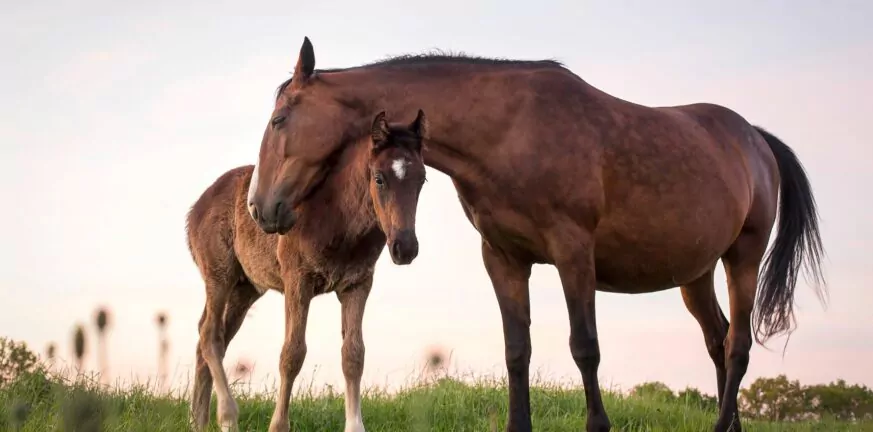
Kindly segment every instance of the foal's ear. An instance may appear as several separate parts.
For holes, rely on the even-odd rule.
[[[387,116],[384,110],[376,115],[372,124],[371,131],[372,146],[374,150],[378,148],[387,141],[389,133],[389,127],[385,117]]]
[[[315,60],[314,49],[308,37],[304,37],[304,40],[300,50],[296,66],[294,71],[292,84],[297,81],[298,85],[305,83],[313,74],[315,67]]]
[[[419,108],[417,116],[413,122],[409,125],[409,129],[420,139],[424,139],[427,137],[428,127],[427,119],[423,111]]]

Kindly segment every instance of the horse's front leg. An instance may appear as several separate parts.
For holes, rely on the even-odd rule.
[[[600,354],[595,315],[595,301],[596,283],[593,240],[587,234],[573,238],[573,249],[560,254],[562,258],[556,265],[562,284],[569,315],[570,329],[569,345],[572,356],[582,376],[587,405],[587,432],[607,432],[612,428],[603,404],[597,374],[600,361]]]
[[[365,354],[365,347],[363,337],[362,324],[365,307],[372,285],[373,279],[371,275],[365,281],[342,292],[338,292],[337,296],[341,304],[342,316],[342,368],[346,383],[345,394],[345,432],[364,432],[361,409],[361,380],[364,368]]]
[[[531,432],[531,420],[529,390],[529,366],[531,354],[530,325],[529,280],[532,264],[519,261],[499,250],[493,249],[483,239],[482,246],[483,263],[490,278],[497,298],[502,318],[505,346],[505,356],[508,375],[509,399],[509,410],[506,431],[511,432]]]
[[[280,388],[277,396],[275,408],[269,428],[269,432],[286,432],[290,430],[290,425],[288,416],[292,386],[301,369],[305,359],[307,349],[305,339],[305,334],[309,308],[314,291],[312,279],[306,275],[298,275],[294,277],[283,277],[285,285],[284,297],[286,322],[285,329],[285,336],[280,359]]]

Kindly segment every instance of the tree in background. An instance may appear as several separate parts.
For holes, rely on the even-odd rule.
[[[637,397],[656,400],[664,402],[670,402],[675,400],[676,396],[672,390],[665,384],[661,382],[655,381],[653,382],[647,382],[636,385],[631,390],[630,395],[633,397]]]
[[[825,385],[813,385],[805,388],[805,397],[808,410],[818,418],[827,416],[846,421],[868,419],[873,419],[873,392],[865,386],[855,384],[850,386],[841,378],[835,382]]]
[[[796,420],[802,418],[807,411],[803,389],[797,380],[791,381],[784,375],[780,375],[774,378],[760,378],[755,381],[747,388],[741,390],[740,408],[744,414],[753,418],[779,421]]]
[[[677,397],[679,401],[687,405],[714,412],[718,410],[718,400],[716,396],[712,396],[703,393],[696,388],[686,387],[686,389],[678,392]]]
[[[778,421],[792,421],[824,418],[829,417],[846,421],[873,419],[873,391],[862,385],[848,385],[841,379],[831,383],[806,386],[801,386],[797,380],[791,381],[783,374],[773,378],[759,378],[746,389],[741,390],[740,406],[746,416],[763,420]]]
[[[37,356],[30,351],[24,342],[18,342],[4,337],[0,337],[0,388],[3,388],[14,380],[20,375],[34,370],[37,365]]]

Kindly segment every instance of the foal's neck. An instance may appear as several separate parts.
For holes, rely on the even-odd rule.
[[[325,189],[329,196],[325,197],[325,201],[334,213],[340,215],[338,222],[346,227],[346,231],[350,233],[363,233],[377,224],[375,211],[369,191],[369,145],[363,141],[351,145],[344,149],[336,165],[326,181]]]

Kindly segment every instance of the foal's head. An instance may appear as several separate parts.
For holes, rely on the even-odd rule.
[[[390,255],[394,264],[403,265],[411,263],[418,255],[418,244],[415,232],[415,218],[419,194],[425,181],[426,171],[421,155],[422,140],[426,132],[426,118],[420,109],[417,116],[411,124],[403,126],[389,126],[386,120],[384,111],[378,114],[374,119],[371,130],[371,147],[369,155],[369,189],[380,227],[386,235]]]

